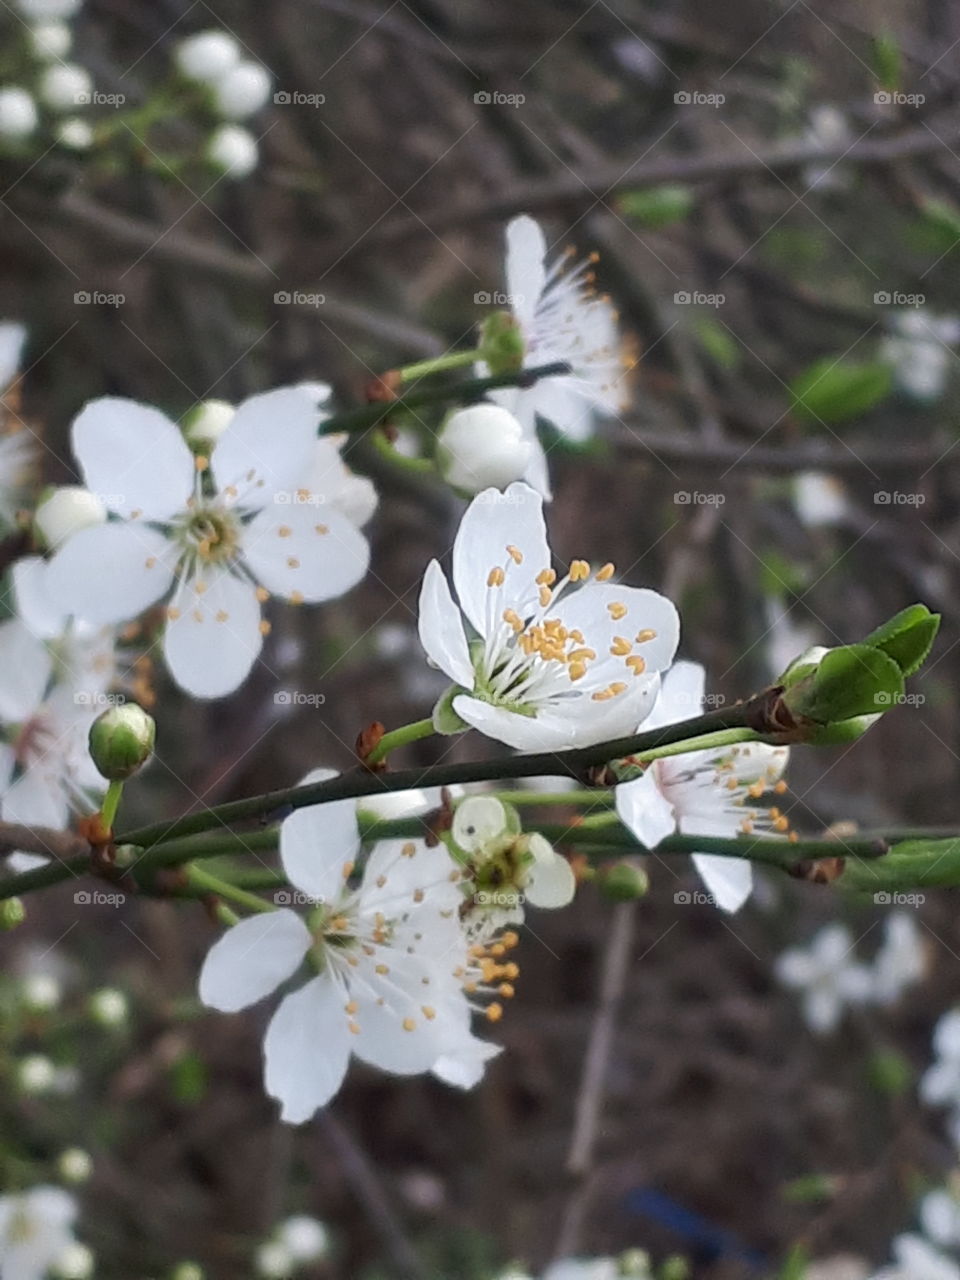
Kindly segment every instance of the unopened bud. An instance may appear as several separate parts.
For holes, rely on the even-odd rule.
[[[507,409],[493,404],[477,404],[453,412],[447,419],[438,435],[437,460],[444,479],[454,488],[471,495],[491,487],[503,489],[512,482],[522,479],[529,464],[532,448],[531,442],[525,439],[521,424]]]
[[[102,776],[111,781],[125,780],[137,772],[149,759],[153,751],[155,740],[155,723],[152,717],[135,703],[126,703],[110,708],[99,716],[90,728],[89,745],[91,757]]]
[[[191,446],[208,453],[235,416],[235,407],[227,401],[220,399],[209,399],[201,402],[185,416],[182,426],[184,437]]]
[[[597,878],[597,883],[603,894],[611,900],[621,902],[633,901],[643,897],[649,892],[650,883],[647,873],[636,863],[628,861],[620,861],[605,868]]]
[[[26,910],[21,899],[14,897],[0,901],[0,930],[9,931],[21,925],[26,920]]]
[[[107,517],[107,510],[99,496],[81,486],[62,486],[53,490],[37,507],[34,518],[35,528],[46,546],[53,551],[73,534],[85,528],[104,523]]]
[[[84,1182],[90,1177],[93,1167],[93,1162],[89,1153],[79,1148],[71,1148],[62,1152],[57,1162],[57,1167],[60,1177],[68,1183],[77,1184]]]

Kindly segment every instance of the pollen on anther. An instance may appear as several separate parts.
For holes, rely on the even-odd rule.
[[[502,586],[505,580],[505,574],[503,569],[498,566],[496,566],[489,571],[487,579],[487,586],[490,588]]]
[[[287,562],[287,566],[292,569],[296,569],[300,567],[300,561],[295,557],[288,557]]]
[[[408,1017],[403,1020],[402,1026],[405,1031],[410,1032],[414,1031],[416,1026],[415,1019]]]
[[[258,627],[259,633],[263,636],[268,636],[272,629],[272,623],[269,621],[264,619],[259,622]]]
[[[357,1001],[352,1000],[345,1005],[345,1012],[351,1016],[357,1013],[359,1007]]]
[[[298,605],[304,603],[304,598],[303,593],[298,590],[294,590],[289,594],[288,599],[289,603],[293,605]]]
[[[292,529],[286,525],[282,525],[278,527],[277,532],[278,536],[282,538],[289,538],[292,534]]]
[[[645,673],[646,669],[646,662],[640,655],[633,655],[625,659],[625,665],[631,669],[636,677]]]
[[[424,1005],[420,1007],[423,1014],[426,1019],[432,1021],[436,1016],[436,1011],[432,1006]]]
[[[571,582],[575,582],[582,581],[589,577],[590,571],[590,566],[588,562],[582,559],[578,559],[571,562],[569,570],[569,578]]]
[[[203,455],[198,455],[195,459],[195,467],[197,472],[203,472],[207,470],[209,466],[209,459]]]
[[[360,1035],[360,1026],[354,1021],[352,1020],[348,1022],[348,1028],[351,1033],[355,1035]]]
[[[151,569],[155,567],[157,563],[157,558],[153,556],[149,556],[145,562],[145,566],[147,569]]]
[[[197,608],[192,611],[192,616],[194,620],[198,623],[202,623],[204,619],[203,611]]]
[[[552,598],[552,593],[549,587],[544,585],[539,588],[539,603],[542,609],[548,607]]]
[[[614,656],[622,657],[629,654],[632,646],[625,637],[615,636],[609,652]]]
[[[354,862],[348,860],[343,865],[341,871],[342,876],[345,880],[348,879],[353,872],[355,866]]]
[[[523,553],[515,546],[511,544],[506,547],[507,553],[515,564],[519,565],[523,563]]]
[[[255,589],[255,598],[261,603],[265,603],[269,598],[270,593],[267,589],[261,586],[257,586]]]
[[[607,605],[607,610],[613,620],[618,621],[625,617],[628,611],[626,606],[621,602],[612,602]]]
[[[376,973],[381,976],[386,976],[390,973],[389,967],[385,964],[380,963],[375,968]]]
[[[503,1015],[503,1006],[495,1002],[487,1007],[485,1011],[485,1016],[487,1020],[493,1023],[500,1021]]]
[[[613,563],[608,562],[598,570],[595,576],[596,580],[603,582],[610,580],[613,576],[615,572],[615,567]]]
[[[403,857],[412,858],[416,855],[416,846],[414,842],[407,842],[402,846],[401,853]]]
[[[657,632],[651,629],[643,629],[635,636],[635,643],[644,643],[656,638]]]
[[[315,533],[319,535],[325,535],[329,533],[329,527],[323,524],[315,524],[314,529]]]
[[[537,575],[535,581],[538,586],[552,586],[556,581],[556,572],[551,568],[546,568]]]
[[[175,607],[170,606],[166,612],[168,621],[177,621],[181,616],[181,611]]]
[[[223,609],[217,611],[215,618],[218,623],[223,623],[229,620],[229,613]]]

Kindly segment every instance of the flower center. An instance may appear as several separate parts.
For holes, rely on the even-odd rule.
[[[237,517],[220,507],[202,504],[188,512],[174,528],[174,538],[182,549],[181,570],[192,570],[195,566],[228,564],[235,560],[239,550],[241,526]]]

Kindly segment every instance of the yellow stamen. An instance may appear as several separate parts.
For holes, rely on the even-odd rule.
[[[505,580],[505,574],[503,569],[499,567],[495,567],[490,570],[487,579],[487,587],[490,588],[502,586]]]

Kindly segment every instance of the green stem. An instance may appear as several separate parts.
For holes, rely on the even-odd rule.
[[[435,732],[432,718],[426,718],[385,733],[377,745],[366,758],[366,763],[371,766],[382,761],[393,751],[403,746],[430,736]]]
[[[101,809],[100,815],[104,826],[108,832],[112,830],[122,794],[124,784],[122,780],[112,780],[109,784]]]
[[[212,874],[192,864],[185,867],[188,883],[192,888],[226,899],[255,912],[270,912],[277,908],[258,896]]]
[[[448,370],[473,365],[479,360],[481,354],[478,348],[464,351],[455,351],[432,359],[428,359],[405,366],[399,370],[401,380],[405,383],[412,382],[420,378]]]
[[[374,448],[377,454],[392,466],[419,476],[436,474],[436,468],[434,463],[430,458],[408,456],[397,450],[384,433],[374,433],[372,437]]]
[[[726,747],[741,742],[755,740],[757,735],[749,728],[723,730],[694,739],[669,744],[646,751],[633,753],[634,758],[641,762],[645,763],[694,751],[709,750]]]
[[[530,387],[542,378],[570,372],[570,365],[560,361],[528,369],[466,380],[460,383],[439,385],[433,384],[414,389],[393,401],[381,401],[342,412],[325,420],[321,428],[321,434],[362,431],[376,425],[399,410],[412,410],[432,404],[450,402],[468,403],[480,398],[489,390],[511,386]]]

